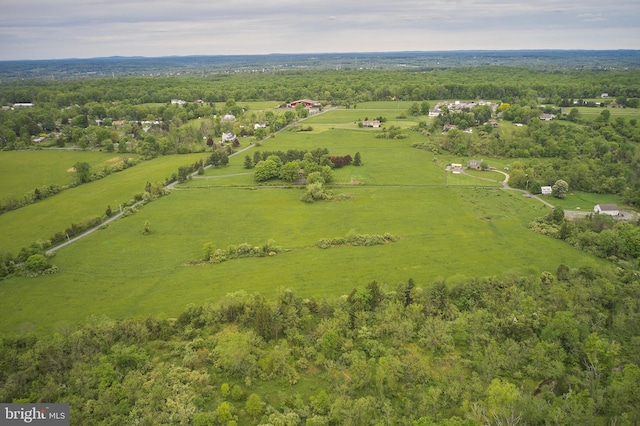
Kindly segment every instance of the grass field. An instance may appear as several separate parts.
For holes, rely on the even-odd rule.
[[[584,210],[593,211],[594,206],[597,204],[617,204],[621,205],[621,200],[619,196],[611,194],[602,194],[588,193],[576,191],[569,191],[569,192],[564,199],[553,198],[553,203],[565,210]]]
[[[632,118],[636,118],[640,117],[640,109],[634,108],[604,108],[582,107],[576,107],[583,118],[591,120],[596,118],[601,115],[602,111],[606,110],[610,111],[611,115],[611,119],[615,119],[617,117]],[[569,107],[568,106],[567,112],[573,108]]]
[[[128,201],[137,193],[143,192],[147,181],[154,183],[161,182],[177,170],[179,166],[192,163],[207,156],[204,154],[191,154],[177,156],[163,157],[142,163],[120,172],[109,175],[102,179],[69,189],[37,203],[0,215],[0,249],[16,255],[19,249],[37,240],[46,240],[59,231],[63,231],[74,222],[79,222],[88,217],[103,215],[108,205],[117,210],[118,206]],[[56,157],[57,151],[49,152]]]
[[[0,292],[1,330],[16,331],[29,327],[47,328],[64,321],[78,322],[90,315],[105,314],[116,318],[148,314],[176,315],[189,303],[198,303],[241,289],[272,294],[282,286],[290,287],[303,296],[327,296],[346,293],[375,279],[390,291],[400,282],[413,278],[419,285],[428,286],[438,277],[501,275],[510,270],[538,273],[543,270],[554,270],[560,262],[576,267],[586,256],[558,241],[532,233],[526,226],[529,221],[547,211],[541,204],[515,193],[494,189],[419,188],[399,187],[353,187],[348,191],[353,200],[309,205],[298,201],[300,190],[272,188],[253,190],[230,188],[174,191],[171,195],[146,206],[142,211],[64,249],[51,261],[61,269],[58,274],[35,279],[13,278],[4,281]],[[257,246],[270,239],[288,251],[273,257],[232,260],[218,265],[186,266],[189,261],[200,259],[203,243],[211,242],[221,248],[246,242]],[[342,236],[351,231],[368,234],[388,232],[401,238],[398,242],[372,247],[343,247],[324,250],[313,247],[319,239]],[[141,235],[144,221],[151,222],[152,235]]]
[[[168,195],[145,206],[142,210],[59,251],[50,261],[60,269],[58,274],[32,279],[13,277],[0,282],[0,331],[12,333],[29,329],[50,330],[67,323],[77,323],[94,314],[118,318],[145,315],[175,316],[189,303],[199,304],[234,291],[261,292],[270,296],[285,286],[305,297],[342,295],[375,279],[388,291],[412,277],[419,286],[429,287],[440,276],[451,282],[463,277],[490,276],[513,272],[537,274],[545,270],[554,271],[561,262],[573,268],[588,263],[605,263],[553,239],[533,233],[526,227],[533,218],[546,214],[549,209],[536,200],[523,197],[520,192],[501,190],[502,175],[491,173],[489,182],[464,175],[447,175],[443,169],[445,163],[465,161],[454,157],[433,159],[433,154],[410,147],[421,137],[416,135],[400,140],[375,139],[375,133],[356,128],[338,128],[338,124],[352,122],[354,110],[336,110],[308,120],[314,132],[283,132],[254,149],[275,150],[328,148],[332,155],[362,154],[363,167],[350,166],[334,171],[337,184],[332,189],[338,201],[307,204],[298,200],[304,188],[256,185],[243,167],[244,154],[232,157],[228,167],[208,170],[204,176],[189,181]],[[164,157],[58,195],[46,201],[0,217],[3,244],[45,237],[72,222],[73,218],[103,212],[105,207],[141,191],[146,180],[160,180],[183,164],[195,161],[193,156]],[[218,248],[244,243],[259,246],[271,239],[285,251],[273,257],[236,259],[218,264],[191,265],[202,256],[203,244],[211,242]],[[382,246],[318,248],[314,246],[320,238],[342,237],[351,232],[363,234],[393,234],[399,240]],[[393,109],[371,109],[374,115],[391,115]],[[147,220],[151,225],[151,235],[141,233]]]
[[[51,184],[66,185],[72,182],[74,178],[71,168],[78,162],[87,162],[96,170],[100,169],[116,159],[120,158],[123,154],[89,151],[53,150],[35,150],[31,151],[0,151],[0,200],[13,196],[21,196],[32,191],[37,187]],[[131,158],[138,158],[136,154],[126,154]]]

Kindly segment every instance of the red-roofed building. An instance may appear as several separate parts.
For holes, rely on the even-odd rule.
[[[306,99],[303,99],[295,101],[288,103],[287,102],[287,107],[291,107],[292,108],[296,107],[296,105],[301,104],[305,104],[303,105],[307,108],[317,108],[321,107],[321,103],[317,101]]]

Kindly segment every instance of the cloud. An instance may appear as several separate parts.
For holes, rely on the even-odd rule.
[[[602,22],[608,20],[602,16],[603,15],[599,13],[597,14],[588,13],[586,14],[582,14],[578,15],[578,17],[581,21],[586,22]]]
[[[640,8],[635,0],[623,0],[607,4],[592,0],[541,0],[534,2],[523,0],[398,0],[391,2],[384,0],[328,0],[309,2],[294,0],[238,0],[223,2],[204,0],[173,1],[165,0],[1,0],[0,35],[4,40],[0,50],[0,59],[135,55],[246,54],[284,52],[306,52],[408,50],[449,50],[548,48],[640,48]],[[628,30],[624,38],[600,30],[613,28]],[[574,33],[586,29],[590,32],[577,38]],[[559,38],[554,40],[542,35],[554,33]],[[567,39],[574,45],[567,46]]]

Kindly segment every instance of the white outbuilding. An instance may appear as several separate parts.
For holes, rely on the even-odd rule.
[[[619,209],[617,205],[615,204],[597,204],[594,208],[594,212],[597,214],[605,214],[613,216],[618,216],[619,214]]]

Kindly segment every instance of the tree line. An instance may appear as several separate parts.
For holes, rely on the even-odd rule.
[[[596,98],[605,93],[612,97],[639,98],[636,70],[610,71],[548,71],[530,68],[501,66],[483,66],[411,71],[362,70],[320,71],[287,71],[263,74],[218,75],[206,77],[129,77],[64,81],[27,80],[3,83],[0,95],[0,103],[33,102],[37,104],[48,104],[56,108],[93,103],[111,104],[125,101],[131,105],[159,103],[168,103],[171,99],[202,100],[207,103],[224,102],[230,98],[242,101],[291,101],[306,98],[338,103],[343,101],[356,102],[397,99],[418,101],[444,99],[495,99],[504,100],[540,98],[553,100],[558,103],[565,99],[583,99]]]

